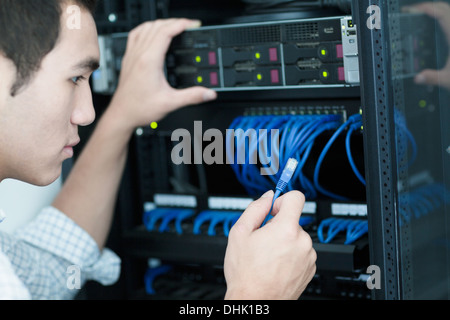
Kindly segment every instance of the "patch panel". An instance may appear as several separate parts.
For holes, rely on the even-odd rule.
[[[197,214],[195,210],[174,208],[155,208],[149,211],[144,211],[143,218],[143,223],[146,229],[150,232],[185,234],[216,236],[228,236],[229,232],[234,224],[241,216],[243,210],[238,211],[222,210],[204,210]],[[314,222],[314,215],[309,215],[305,213],[299,221],[299,226],[306,227],[310,225]]]
[[[259,107],[255,107],[247,108],[243,111],[244,116],[252,116],[275,115],[275,116],[282,115],[338,115],[342,116],[343,122],[347,121],[349,111],[348,107],[343,105],[339,106],[338,105],[330,106],[320,105],[322,106],[307,106],[290,105],[286,106],[279,106]]]
[[[331,274],[318,273],[314,277],[305,290],[307,298],[305,299],[311,299],[323,297],[328,297],[334,300],[336,299],[355,300],[367,300],[371,299],[371,293],[366,284],[367,279],[364,273],[355,272],[347,274],[344,276],[338,276]]]
[[[143,214],[141,226],[125,234],[126,243],[130,246],[129,254],[135,257],[152,257],[168,261],[174,264],[184,263],[189,261],[221,266],[227,244],[228,232],[243,212],[239,210],[232,211],[222,210],[196,210],[175,208],[157,208]],[[317,232],[321,223],[319,218],[325,214],[323,206],[316,214],[303,213],[299,223],[305,231],[309,233],[313,241],[313,245],[319,257],[317,266],[321,273],[326,273],[331,271],[343,274],[354,273],[363,268],[367,267],[369,258],[367,234],[361,234],[352,241],[345,244],[347,230],[342,231],[327,243],[321,242]],[[356,218],[350,218],[349,222],[354,222]],[[361,218],[357,221],[365,222]],[[181,240],[183,245],[179,246]],[[176,214],[171,216],[171,212]]]
[[[144,275],[143,281],[145,285],[145,291],[143,296],[149,299],[156,299],[156,297],[163,297],[167,299],[185,299],[188,295],[191,299],[200,300],[223,300],[226,290],[225,280],[223,276],[223,271],[218,268],[208,268],[206,273],[205,267],[197,265],[175,265],[168,263],[161,263],[156,266],[149,266]]]

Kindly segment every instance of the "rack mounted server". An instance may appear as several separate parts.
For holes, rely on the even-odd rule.
[[[232,24],[217,26],[207,26],[186,31],[174,39],[167,55],[166,70],[168,81],[173,87],[180,88],[198,85],[209,87],[219,91],[226,91],[268,89],[347,87],[359,85],[359,69],[356,28],[350,16],[276,21],[267,22]],[[98,37],[102,55],[101,68],[93,75],[93,90],[97,93],[114,93],[120,71],[122,58],[126,49],[127,33],[121,33]]]

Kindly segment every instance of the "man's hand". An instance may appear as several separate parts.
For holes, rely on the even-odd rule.
[[[242,299],[256,300],[265,299],[298,299],[316,272],[316,253],[312,246],[311,237],[298,225],[305,200],[304,195],[297,191],[290,192],[277,199],[274,205],[272,213],[275,217],[270,220],[264,227],[260,227],[270,209],[274,194],[270,191],[250,205],[230,231],[229,240],[225,260],[224,270],[227,284],[227,293],[225,298],[233,300]]]
[[[126,51],[123,59],[119,83],[111,107],[119,106],[119,110],[115,110],[118,117],[132,128],[148,125],[152,122],[160,120],[169,113],[179,108],[189,105],[197,104],[216,99],[217,95],[215,91],[202,87],[196,87],[180,90],[173,89],[167,81],[164,72],[164,64],[167,51],[173,38],[187,29],[201,26],[199,21],[186,19],[167,19],[148,22],[140,25],[129,33]]]
[[[403,12],[418,13],[423,13],[437,20],[445,35],[447,43],[450,46],[450,5],[445,2],[424,2],[416,5],[408,6],[403,8]],[[448,57],[446,64],[443,68],[439,70],[425,69],[415,76],[415,84],[436,85],[450,89],[450,57]]]

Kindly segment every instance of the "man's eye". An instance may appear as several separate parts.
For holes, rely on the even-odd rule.
[[[79,76],[71,78],[71,81],[76,85],[80,84],[78,83],[80,82],[86,79],[86,78],[82,76]]]

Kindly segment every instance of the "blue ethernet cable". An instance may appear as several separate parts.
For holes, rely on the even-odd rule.
[[[426,215],[436,210],[443,205],[448,204],[449,198],[448,191],[439,183],[432,183],[432,184],[423,186],[409,192],[401,193],[399,196],[399,201],[402,205],[402,210],[400,210],[401,218],[399,222],[401,227],[405,223],[407,224],[411,221],[412,215],[417,219],[424,215]]]
[[[279,152],[278,157],[280,165],[281,164],[287,163],[288,157],[286,157],[289,148],[289,144],[288,142],[296,127],[300,126],[304,123],[305,119],[300,117],[296,115],[288,115],[285,119],[283,126],[280,126],[279,145]],[[281,176],[281,170],[273,177],[272,181],[276,184]]]
[[[299,223],[301,227],[305,227],[314,222],[314,218],[310,216],[301,216],[301,219],[300,217]]]
[[[347,198],[337,194],[331,192],[325,189],[320,185],[319,180],[319,174],[322,163],[326,155],[331,147],[342,132],[349,126],[362,120],[360,114],[356,114],[350,117],[343,125],[341,125],[338,129],[333,135],[328,142],[324,148],[318,159],[314,173],[314,183],[318,191],[327,196],[334,199],[346,201],[348,200]]]
[[[262,125],[256,128],[256,130],[263,129],[270,131],[263,135],[259,135],[257,140],[251,148],[249,153],[256,156],[259,156],[261,163],[268,164],[276,159],[279,159],[279,150],[276,146],[271,144],[272,140],[272,129],[280,129],[287,118],[286,116],[263,116],[261,122]],[[259,194],[270,188],[274,179],[273,175],[263,176],[260,173],[260,168],[254,164],[250,169],[251,173],[249,173],[248,178],[256,183]],[[271,157],[269,160],[268,155],[270,149]],[[263,150],[265,148],[265,153]]]
[[[175,222],[175,229],[178,234],[183,234],[183,229],[182,225],[183,221],[192,217],[195,213],[195,212],[196,211],[187,209],[188,210],[184,210],[177,215]]]
[[[260,176],[258,175],[252,174],[247,171],[252,169],[253,166],[244,162],[244,164],[240,166],[238,163],[239,158],[237,160],[235,156],[234,166],[238,179],[247,190],[249,194],[257,194],[265,188],[261,187],[261,183],[264,185],[263,181],[254,182],[248,178]],[[241,129],[245,131],[249,129],[254,129],[261,126],[268,120],[267,116],[263,117],[254,116],[250,117],[243,117],[241,123],[233,129]],[[236,150],[250,150],[250,144],[247,149],[247,142],[244,135],[241,137],[236,137]],[[250,151],[248,156],[251,157]]]
[[[271,184],[265,177],[260,175],[258,166],[255,164],[251,164],[250,160],[249,163],[245,163],[242,167],[242,176],[243,180],[247,183],[247,185],[254,189],[254,194],[258,194],[269,188]],[[257,139],[249,141],[248,149],[246,148],[248,151],[249,160],[255,157],[255,159],[257,158],[259,146],[261,139],[259,136],[259,130],[264,128],[266,129],[269,123],[273,120],[274,116],[263,116],[259,117],[255,117],[255,125],[249,129],[255,130],[256,135]],[[240,148],[238,145],[238,149]]]
[[[290,158],[287,163],[277,184],[276,188],[271,207],[269,213],[263,223],[263,225],[268,221],[273,209],[274,204],[277,198],[279,197],[286,187],[291,179],[298,165],[298,161],[294,158]]]
[[[194,221],[193,233],[196,235],[202,234],[201,233],[201,227],[204,223],[212,218],[212,214],[211,211],[203,211],[198,215]]]
[[[176,219],[176,218],[182,211],[182,209],[174,209],[173,211],[169,212],[163,217],[159,228],[159,232],[162,233],[169,231],[169,225],[172,221]]]
[[[237,162],[236,156],[237,152],[232,152],[231,148],[235,149],[236,139],[232,134],[233,131],[246,125],[250,118],[241,116],[235,119],[230,126],[231,130],[227,132],[226,141],[227,153],[226,151],[227,156],[227,160],[230,164],[231,167],[235,173],[236,177],[241,184],[246,188],[248,193],[251,193],[251,190],[248,189],[245,184],[242,180],[240,171],[240,167]]]
[[[417,145],[415,141],[414,137],[410,131],[409,130],[407,126],[406,120],[404,116],[398,109],[394,109],[394,118],[395,124],[398,130],[402,130],[400,131],[405,134],[411,145],[412,151],[411,149],[412,153],[410,159],[407,165],[409,167],[415,162],[417,155]]]
[[[408,167],[412,165],[415,161],[417,157],[417,145],[414,138],[412,134],[406,126],[406,125],[401,129],[403,129],[407,137],[410,142],[412,150],[412,154],[410,159],[408,163]]]
[[[351,125],[347,133],[346,140],[346,147],[347,155],[350,165],[351,166],[353,171],[360,182],[361,182],[365,187],[366,183],[365,179],[359,171],[354,161],[351,151],[351,137],[353,133],[361,127],[361,124],[358,122],[352,125]]]
[[[319,226],[317,232],[318,239],[322,243],[329,243],[341,232],[346,231],[346,239],[344,244],[352,244],[361,237],[368,232],[368,224],[367,220],[333,218],[329,218],[322,221]],[[326,237],[325,239],[324,232],[324,228],[328,228]]]
[[[259,143],[265,145],[267,148],[267,152],[259,152],[259,156],[262,163],[269,163],[268,154],[268,150],[270,150],[271,156],[271,160],[277,159],[279,162],[281,151],[281,145],[280,143],[273,145],[271,144],[272,140],[272,134],[271,129],[277,129],[279,134],[278,138],[281,139],[286,123],[291,116],[285,115],[283,116],[273,116],[271,120],[268,124],[266,128],[270,133],[270,140],[266,134],[266,141],[263,141],[263,137],[260,137]],[[276,174],[266,176],[272,183],[277,183]],[[270,147],[268,146],[270,142]]]
[[[299,164],[293,178],[290,183],[291,185],[297,179],[300,183],[302,190],[305,194],[306,199],[314,199],[317,197],[317,193],[313,185],[310,181],[302,172],[304,166],[309,157],[310,153],[314,144],[313,142],[308,145],[302,156],[300,153],[302,151],[299,151],[299,153],[296,158],[299,159]]]
[[[175,221],[175,229],[177,233],[182,234],[182,227],[181,225],[182,221],[194,215],[195,211],[191,209],[175,208],[158,208],[153,210],[144,212],[143,218],[143,222],[145,226],[148,231],[155,231],[156,224],[160,221],[159,232],[162,233],[169,231],[169,224]]]
[[[206,232],[208,236],[216,236],[216,228],[218,224],[223,224],[224,236],[228,237],[230,229],[239,218],[240,218],[241,214],[240,212],[232,211],[221,211],[207,210],[201,212],[194,221],[193,234],[197,235],[201,234],[201,229],[204,224],[209,222],[209,224]]]
[[[341,116],[322,116],[321,120],[317,121],[316,126],[313,127],[314,131],[310,131],[308,136],[300,141],[301,145],[299,145],[294,157],[299,160],[299,165],[294,177],[291,181],[291,183],[294,181],[299,180],[305,194],[309,199],[313,199],[317,197],[317,193],[313,185],[306,176],[302,174],[303,167],[308,159],[316,138],[324,132],[328,130],[335,129],[340,126],[339,120]],[[317,127],[320,125],[319,129]]]
[[[209,225],[208,232],[207,232],[209,236],[215,236],[216,234],[216,229],[215,231],[216,226],[220,223],[223,223],[227,217],[227,215],[230,213],[226,212],[212,212],[211,215],[211,220]]]
[[[322,124],[328,120],[328,116],[311,116],[309,119],[308,123],[301,129],[297,135],[294,140],[288,142],[291,149],[291,155],[296,150],[303,145],[303,144],[314,131]]]
[[[445,195],[445,191],[440,185],[436,184],[431,184],[433,185],[427,185],[422,187],[418,190],[422,195],[424,197],[429,200],[432,204],[434,210],[438,208],[445,203],[446,203]]]
[[[283,131],[280,143],[280,157],[281,163],[285,163],[290,158],[296,158],[299,162],[299,166],[294,176],[291,180],[287,187],[289,191],[294,189],[294,183],[300,182],[300,189],[311,199],[315,198],[317,194],[313,184],[304,175],[302,169],[309,155],[315,140],[318,136],[326,130],[338,128],[340,124],[338,120],[342,119],[340,115],[303,115],[299,116],[291,116]]]
[[[226,218],[223,224],[224,235],[227,237],[229,236],[229,233],[231,229],[238,220],[240,218],[241,214],[233,214],[235,215],[230,215],[230,216]]]
[[[355,220],[349,224],[347,228],[347,232],[345,244],[351,244],[353,243],[360,238],[365,234],[368,232],[368,221],[366,220]]]
[[[153,284],[156,278],[161,275],[168,273],[172,270],[172,266],[168,265],[160,265],[162,266],[156,268],[148,269],[144,277],[146,294],[153,295],[156,293],[153,287]]]
[[[144,212],[143,218],[143,222],[146,227],[148,231],[154,231],[155,227],[156,224],[159,219],[163,219],[166,215],[173,213],[173,209],[163,208],[158,208],[153,210]]]
[[[292,153],[296,151],[293,147],[294,141],[298,139],[304,132],[305,127],[307,128],[313,120],[313,116],[300,116],[292,116],[290,120],[286,126],[286,133],[283,137],[279,144],[283,147],[284,152],[280,153],[280,159],[281,163],[287,163],[288,159],[292,157]]]
[[[299,140],[300,140],[305,136],[305,132],[306,132],[312,127],[315,125],[315,121],[317,118],[317,116],[295,116],[295,119],[294,117],[295,122],[291,129],[289,136],[289,138],[286,144],[289,149],[290,150],[294,149],[295,150]],[[289,158],[289,154],[288,152],[288,156]]]
[[[280,163],[287,163],[287,159],[294,158],[299,162],[297,170],[286,187],[289,191],[299,188],[308,198],[313,199],[317,197],[318,191],[314,181],[310,181],[303,173],[303,168],[310,154],[316,139],[319,135],[328,130],[335,130],[339,128],[342,123],[342,115],[333,114],[331,115],[287,115],[277,116],[273,115],[253,116],[244,116],[236,118],[230,126],[232,130],[241,129],[244,131],[251,129],[255,130],[262,129],[269,130],[276,127],[279,131],[279,135],[280,141],[278,147],[270,146],[271,156],[278,158]],[[253,157],[263,142],[267,152],[259,152],[258,155],[262,163],[267,163],[269,155],[268,136],[258,135],[258,139],[247,142],[247,139],[240,137],[235,137],[232,142],[231,130],[227,137],[227,160],[234,156],[232,167],[238,180],[251,195],[258,195],[270,188],[271,183],[277,183],[281,175],[281,171],[276,175],[262,176],[259,173],[259,165],[241,164],[237,164],[236,153],[232,152],[231,148],[236,148],[239,150],[248,146],[248,156]]]
[[[321,243],[328,243],[335,238],[336,235],[347,228],[348,225],[350,224],[351,220],[334,218],[330,218],[326,219],[321,222],[317,231],[318,238]],[[323,233],[323,229],[325,228],[328,227],[327,237],[325,239]]]
[[[211,214],[211,221],[209,225],[208,232],[208,236],[213,236],[217,235],[215,230],[217,225],[221,223],[223,224],[223,229],[225,237],[226,236],[228,236],[230,229],[230,225],[235,223],[240,216],[242,214],[232,211],[212,211]]]

